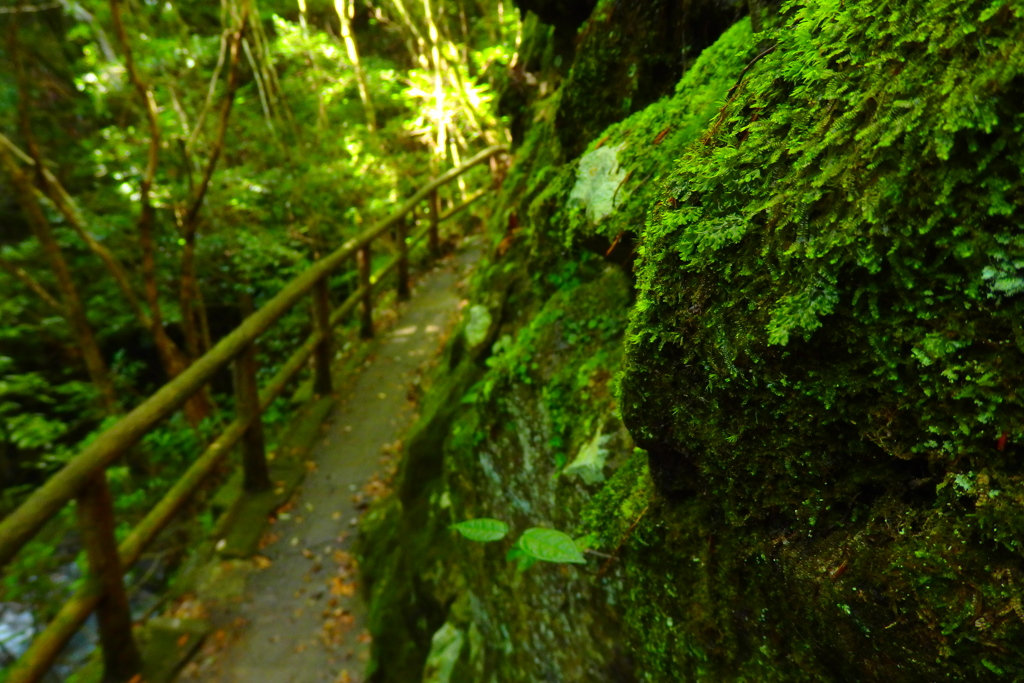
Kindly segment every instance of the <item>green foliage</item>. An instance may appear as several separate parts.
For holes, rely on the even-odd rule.
[[[571,563],[584,564],[585,560],[574,540],[563,532],[554,529],[538,528],[529,528],[523,532],[517,542],[517,547],[526,555],[538,560],[557,563]]]
[[[509,550],[508,559],[518,561],[520,570],[528,568],[534,561],[543,561],[557,563],[585,563],[580,547],[571,537],[560,531],[546,528],[533,527],[525,530]],[[490,542],[503,539],[509,531],[508,525],[500,520],[488,518],[477,518],[450,525],[450,529],[457,531],[467,539],[478,542]]]
[[[67,381],[54,385],[40,372],[11,373],[14,363],[10,358],[0,356],[0,453],[10,448],[34,453],[36,457],[30,465],[45,470],[62,463],[68,454],[65,436],[81,429],[97,417],[95,409],[95,390],[90,384],[76,380]]]
[[[499,520],[488,518],[478,518],[450,525],[450,529],[457,531],[469,540],[480,542],[489,542],[503,539],[508,534],[509,528],[507,524]]]

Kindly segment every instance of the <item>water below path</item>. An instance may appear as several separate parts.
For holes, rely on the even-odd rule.
[[[380,486],[379,474],[387,465],[388,454],[410,425],[415,407],[407,400],[414,383],[438,352],[457,319],[460,306],[458,285],[474,261],[477,251],[470,248],[421,277],[409,302],[401,305],[396,322],[379,336],[362,371],[341,390],[339,399],[311,456],[309,472],[291,507],[271,528],[269,543],[255,562],[224,562],[225,572],[237,571],[243,577],[236,598],[208,608],[214,630],[200,654],[179,676],[179,683],[363,683],[370,646],[357,570],[349,554],[355,534],[355,524],[367,500]]]

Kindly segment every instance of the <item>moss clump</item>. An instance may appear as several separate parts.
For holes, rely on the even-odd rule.
[[[703,131],[719,109],[743,68],[755,54],[756,45],[748,20],[744,19],[730,28],[710,47],[701,53],[676,86],[674,95],[662,99],[597,134],[580,159],[561,167],[554,176],[545,179],[544,188],[531,203],[529,213],[532,225],[552,240],[570,245],[583,244],[603,252],[626,233],[634,235],[640,232],[649,209],[659,195],[662,177],[670,172],[674,162]],[[605,189],[605,194],[614,196],[614,210],[594,221],[592,207],[573,199],[574,190],[581,186],[581,166],[590,158],[614,149],[617,172],[608,177],[614,186]]]
[[[1009,500],[1019,495],[1024,409],[1016,381],[1024,369],[1024,236],[1024,113],[1024,7],[1015,2],[816,2],[788,3],[762,57],[744,75],[702,140],[683,156],[641,239],[637,298],[628,338],[621,407],[632,434],[651,453],[651,468],[664,492],[680,501],[693,494],[730,529],[721,535],[777,565],[756,579],[785,581],[806,630],[779,629],[809,647],[820,666],[865,680],[963,680],[990,677],[995,668],[1020,677],[1022,624],[1007,601],[1023,558],[1008,530],[1021,520]]]

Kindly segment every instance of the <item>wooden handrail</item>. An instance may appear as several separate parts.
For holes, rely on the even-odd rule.
[[[185,370],[95,439],[0,522],[0,569],[10,562],[29,540],[111,463],[178,408],[256,340],[297,303],[340,266],[406,216],[417,204],[441,187],[495,155],[508,151],[505,146],[493,146],[429,182],[390,216],[351,239],[307,269]],[[167,493],[118,547],[121,568],[126,572],[234,446],[307,363],[330,333],[314,326],[314,332],[282,366],[259,395],[259,411],[246,419],[236,419],[211,443]],[[102,593],[97,576],[90,576],[43,632],[35,638],[30,648],[8,672],[7,683],[32,683],[41,679],[60,650],[99,603]],[[398,263],[398,255],[329,315],[329,327],[335,327]],[[434,218],[426,228],[409,240],[410,246],[436,228],[437,222],[450,217],[486,193],[481,191],[443,216]]]
[[[122,453],[133,446],[158,423],[176,410],[249,344],[253,342],[286,313],[322,279],[328,275],[360,249],[373,241],[410,211],[432,191],[456,178],[471,168],[506,150],[500,145],[483,151],[458,168],[450,170],[421,189],[394,214],[350,240],[302,273],[183,372],[101,434],[88,446],[51,477],[23,503],[0,523],[0,568],[9,563],[16,553],[99,471],[105,468]]]

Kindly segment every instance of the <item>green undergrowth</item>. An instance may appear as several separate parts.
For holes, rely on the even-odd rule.
[[[597,432],[604,432],[602,477],[613,472],[633,448],[617,417],[610,382],[620,360],[631,286],[620,270],[587,258],[572,274],[538,284],[502,269],[500,261],[483,268],[478,281],[491,293],[506,287],[505,311],[495,308],[490,343],[474,354],[466,346],[464,329],[453,340],[425,398],[421,418],[408,437],[395,495],[370,511],[361,528],[360,554],[371,605],[371,632],[375,634],[372,680],[429,680],[434,667],[453,670],[451,680],[529,680],[560,675],[617,657],[606,603],[587,578],[600,568],[595,558],[579,568],[542,564],[523,571],[506,558],[515,537],[530,527],[552,528],[577,536],[583,533],[575,512],[597,486],[562,472]],[[501,517],[514,531],[502,541],[485,544],[471,543],[448,528],[450,524],[480,517]],[[592,627],[571,622],[581,611],[560,615],[558,607],[567,580],[586,609],[603,615]],[[532,297],[534,288],[554,293],[526,318],[510,307]]]

